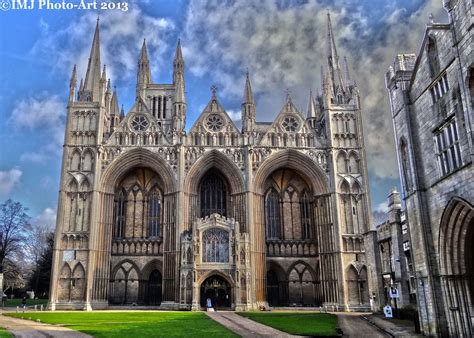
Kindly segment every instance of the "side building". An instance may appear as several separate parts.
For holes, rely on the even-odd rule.
[[[413,273],[416,283],[417,303],[423,334],[458,337],[472,337],[474,333],[473,323],[474,295],[474,245],[474,203],[473,136],[474,56],[472,48],[472,0],[446,0],[442,3],[449,16],[449,23],[443,24],[431,21],[427,26],[418,55],[410,54],[398,54],[386,75],[386,85],[389,93],[400,171],[403,183],[403,196],[410,228],[413,262]]]

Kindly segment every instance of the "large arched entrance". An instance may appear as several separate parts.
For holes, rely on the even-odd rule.
[[[445,300],[445,313],[448,324],[449,336],[464,337],[470,337],[474,335],[474,330],[472,324],[474,301],[474,248],[472,244],[474,241],[474,209],[472,205],[466,201],[459,198],[453,198],[448,204],[443,214],[440,225],[440,235],[439,240],[440,256],[441,280],[443,287],[443,293]]]
[[[217,275],[213,275],[204,280],[205,281],[201,284],[200,293],[200,301],[201,307],[206,307],[207,299],[211,300],[213,306],[217,309],[222,309],[231,308],[232,302],[232,289],[230,283],[226,279],[221,276]]]

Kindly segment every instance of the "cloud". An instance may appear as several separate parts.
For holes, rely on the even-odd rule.
[[[226,110],[227,113],[231,119],[235,122],[240,121],[242,116],[241,115],[241,111],[239,110]]]
[[[15,186],[16,185],[20,182],[20,179],[23,173],[20,169],[16,168],[12,168],[12,169],[4,171],[0,171],[0,193],[5,195],[10,193]]]
[[[56,218],[57,212],[56,208],[50,208],[48,207],[43,210],[40,214],[33,219],[32,223],[35,225],[45,227],[52,230],[55,228],[56,222]]]
[[[163,56],[170,47],[166,42],[167,37],[173,30],[174,24],[170,19],[152,17],[143,12],[138,5],[132,3],[126,14],[119,11],[105,11],[101,13],[100,24],[101,62],[107,65],[107,76],[114,81],[119,77],[123,82],[132,79],[135,75],[136,65],[143,39],[146,37],[150,61],[151,60],[152,71],[158,70],[162,64]],[[77,63],[78,69],[78,79],[85,75],[88,60],[97,17],[95,13],[89,12],[71,21],[70,24],[62,29],[51,31],[47,21],[41,20],[40,25],[42,34],[31,50],[31,55],[42,60],[45,64],[54,65],[53,71],[59,71],[64,75],[69,75],[74,64]]]
[[[389,201],[385,201],[380,203],[374,208],[374,211],[378,212],[387,213],[389,211],[388,202]]]
[[[290,89],[295,103],[300,107],[306,107],[310,88],[317,89],[320,85],[320,67],[325,66],[326,36],[327,27],[326,10],[330,10],[340,58],[348,56],[352,78],[357,82],[361,93],[363,121],[369,169],[379,177],[398,177],[390,110],[384,83],[384,75],[396,54],[403,52],[417,52],[420,44],[429,13],[434,13],[436,18],[444,13],[440,1],[428,0],[411,12],[392,1],[382,2],[376,6],[364,7],[364,3],[346,0],[326,1],[274,0],[256,1],[248,0],[219,2],[209,1],[191,1],[187,10],[184,29],[183,52],[189,71],[197,76],[215,79],[224,94],[237,98],[241,96],[244,84],[244,74],[246,67],[250,71],[253,89],[257,98],[257,120],[273,120],[283,104],[285,87]],[[378,8],[377,16],[372,7]]]
[[[64,130],[66,115],[66,111],[65,102],[59,96],[45,92],[36,96],[23,99],[15,103],[11,114],[8,120],[8,124],[12,125],[15,129],[22,132],[29,131],[41,131],[48,134],[48,142],[40,146],[33,152],[25,152],[20,157],[21,162],[43,163],[55,156],[59,155],[61,151],[61,146],[64,140]]]

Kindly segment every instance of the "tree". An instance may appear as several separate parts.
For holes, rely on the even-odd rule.
[[[16,254],[20,254],[22,250],[22,245],[25,241],[28,233],[31,229],[30,218],[27,213],[28,209],[24,207],[21,203],[8,199],[6,202],[0,205],[0,269],[4,268],[5,259],[12,259]]]
[[[33,263],[35,264],[31,275],[29,281],[28,285],[29,289],[34,291],[36,295],[41,295],[45,294],[49,291],[50,279],[52,264],[52,259],[54,244],[54,232],[48,232],[44,241],[44,245],[41,250],[41,253],[39,254],[37,260]]]

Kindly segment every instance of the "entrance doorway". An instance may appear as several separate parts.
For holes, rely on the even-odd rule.
[[[162,296],[162,276],[160,272],[156,269],[150,273],[150,274],[148,282],[147,293],[147,303],[150,305],[159,305],[161,304]]]
[[[214,308],[219,309],[226,309],[231,308],[232,300],[232,290],[230,284],[222,276],[214,275],[209,277],[201,284],[200,295],[200,301],[201,307],[206,307],[206,300],[210,299]]]

